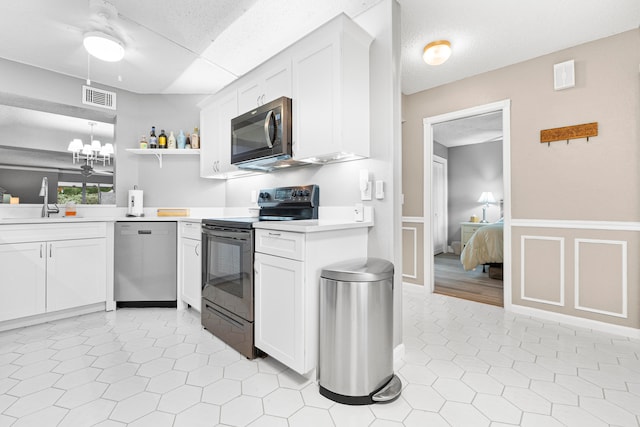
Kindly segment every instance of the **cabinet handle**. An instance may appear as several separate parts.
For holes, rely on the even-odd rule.
[[[196,256],[200,256],[199,252],[198,254],[198,249],[200,245],[199,243],[197,244],[196,244],[195,248],[194,248]]]
[[[40,258],[43,258],[43,244],[40,244]]]
[[[270,237],[271,236],[275,236],[277,237],[281,236],[281,233],[277,233],[269,232]]]
[[[257,107],[258,106],[260,106],[261,105],[260,100],[261,100],[261,96],[258,96],[256,100]]]
[[[52,258],[52,246],[54,245],[50,244],[49,245],[49,257]]]

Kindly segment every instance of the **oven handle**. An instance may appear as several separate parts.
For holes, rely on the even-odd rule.
[[[243,240],[250,240],[251,236],[251,232],[239,232],[222,229],[216,228],[206,228],[206,226],[203,226],[203,234],[208,237],[213,237],[226,239]]]
[[[205,304],[206,309],[215,315],[226,321],[234,326],[235,326],[242,329],[243,328],[243,324],[239,322],[225,314],[217,310],[216,310],[208,304]]]

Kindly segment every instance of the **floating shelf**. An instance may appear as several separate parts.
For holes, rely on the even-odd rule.
[[[162,168],[163,160],[163,156],[184,155],[200,155],[200,149],[137,149],[129,148],[125,150],[134,154],[143,155],[155,155],[159,162],[159,167]]]

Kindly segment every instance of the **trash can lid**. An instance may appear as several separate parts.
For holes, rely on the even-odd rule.
[[[392,278],[394,273],[394,267],[392,263],[386,260],[378,258],[359,258],[345,261],[328,266],[322,269],[321,277],[324,278],[338,281],[369,282],[378,281]]]

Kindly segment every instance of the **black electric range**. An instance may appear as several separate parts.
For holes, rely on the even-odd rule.
[[[202,224],[202,298],[201,321],[205,328],[249,359],[255,358],[258,352],[254,345],[254,277],[253,273],[254,251],[254,224],[261,221],[282,221],[318,219],[319,188],[316,184],[306,186],[284,187],[264,189],[259,192],[258,204],[260,208],[258,217],[217,218],[203,219]]]

